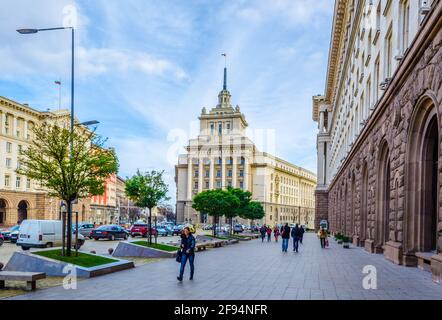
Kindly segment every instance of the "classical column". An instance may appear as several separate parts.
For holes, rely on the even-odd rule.
[[[28,132],[28,121],[26,120],[24,120],[24,128],[23,137],[26,141],[27,140]]]
[[[221,158],[221,187],[222,189],[226,189],[226,159],[223,155]]]
[[[5,114],[4,112],[0,112],[0,134],[5,134]]]
[[[249,162],[247,157],[244,157],[244,190],[249,191],[250,191],[248,187],[249,179]]]
[[[209,189],[214,189],[214,181],[215,177],[214,166],[214,157],[211,157],[210,160],[209,180]]]
[[[235,188],[237,187],[237,159],[236,155],[233,155],[232,160],[232,187]]]
[[[319,115],[320,115],[319,126],[319,130],[321,133],[324,132],[324,112],[321,111]]]
[[[193,170],[192,165],[192,159],[189,155],[188,160],[188,179],[187,184],[188,182],[187,189],[187,198],[189,201],[192,200],[192,180],[193,182],[192,173]]]
[[[204,172],[203,166],[204,162],[204,158],[197,160],[199,161],[198,178],[198,193],[202,192],[203,188],[203,180]]]

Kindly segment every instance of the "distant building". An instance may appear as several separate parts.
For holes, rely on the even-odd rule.
[[[98,224],[110,224],[117,223],[118,218],[117,197],[117,176],[114,174],[105,180],[105,190],[103,194],[91,197],[90,214],[89,221]]]
[[[44,189],[39,186],[38,182],[31,180],[24,176],[18,175],[15,171],[19,165],[19,149],[28,147],[32,142],[32,128],[36,125],[40,125],[45,122],[50,123],[58,122],[59,123],[68,122],[70,118],[70,112],[67,110],[51,111],[39,111],[32,108],[28,105],[19,103],[4,97],[0,97],[0,227],[11,226],[25,219],[58,219],[60,215],[60,200],[48,196]],[[79,213],[79,219],[86,221],[90,203],[89,199],[83,199],[73,206],[73,211]]]
[[[336,0],[325,91],[323,95],[313,97],[313,118],[319,125],[317,145],[318,155],[318,187],[316,191],[316,227],[323,218],[329,221],[331,231],[342,233],[352,238],[354,243],[373,253],[382,253],[394,263],[431,269],[435,280],[442,283],[442,254],[441,167],[442,39],[442,0],[382,0],[362,1]]]
[[[239,106],[231,107],[231,95],[227,88],[226,78],[228,70],[224,69],[224,86],[218,97],[218,105],[209,111],[204,108],[199,118],[200,122],[200,135],[195,139],[190,140],[186,149],[187,153],[179,156],[175,177],[177,189],[177,222],[183,222],[202,223],[210,221],[204,213],[196,212],[192,207],[192,200],[195,195],[205,190],[216,189],[224,189],[228,187],[241,188],[252,192],[254,200],[261,202],[265,210],[265,218],[258,222],[274,225],[286,222],[292,223],[297,222],[313,227],[314,221],[314,190],[316,186],[316,177],[313,173],[267,153],[258,151],[254,143],[246,136],[245,131],[248,125],[244,116],[241,112]]]

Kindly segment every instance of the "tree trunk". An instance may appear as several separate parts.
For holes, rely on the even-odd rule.
[[[71,255],[72,235],[72,201],[67,201],[67,207],[68,211],[67,220],[67,226],[66,230],[67,234],[66,249],[66,256],[70,257]]]
[[[149,209],[148,224],[148,236],[149,236],[148,238],[149,244],[152,244],[152,231],[151,214],[151,208],[147,208]]]

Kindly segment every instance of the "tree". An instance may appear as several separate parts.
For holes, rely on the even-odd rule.
[[[166,201],[170,199],[167,197],[168,189],[168,185],[163,180],[164,171],[158,172],[154,170],[143,174],[138,170],[136,174],[131,178],[126,180],[125,191],[126,195],[132,200],[134,201],[136,206],[149,209],[148,223],[149,243],[150,245],[152,242],[152,209],[162,201]]]
[[[240,203],[239,199],[235,196],[229,192],[224,190],[209,190],[201,192],[194,197],[192,207],[196,210],[202,213],[206,213],[210,216],[214,217],[214,224],[213,235],[216,235],[217,219],[221,216],[227,216],[233,212],[239,207]]]
[[[101,138],[93,132],[80,127],[75,127],[72,134],[68,128],[54,124],[44,124],[31,129],[34,134],[33,144],[27,148],[23,148],[20,152],[20,164],[17,173],[39,182],[49,195],[66,201],[68,214],[67,223],[67,231],[66,255],[71,256],[72,226],[72,202],[79,199],[103,194],[105,187],[105,180],[111,175],[118,172],[118,160],[114,150],[103,148],[105,140]],[[72,153],[70,148],[72,141]]]
[[[252,221],[261,219],[265,216],[265,212],[263,207],[262,204],[256,201],[250,201],[242,213],[241,217],[245,219],[249,219]]]
[[[229,193],[237,197],[240,203],[238,207],[233,211],[229,214],[226,216],[230,219],[231,233],[233,230],[233,218],[238,216],[242,218],[244,218],[245,213],[250,202],[251,201],[252,193],[239,188],[233,188],[229,187],[227,190]]]

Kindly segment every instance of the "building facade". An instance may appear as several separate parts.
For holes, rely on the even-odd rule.
[[[239,188],[250,191],[253,199],[262,203],[266,214],[261,223],[272,225],[297,222],[308,225],[313,228],[314,220],[314,190],[316,186],[316,178],[315,174],[269,154],[258,151],[255,145],[246,135],[247,122],[239,106],[233,107],[231,103],[231,95],[226,85],[227,72],[225,68],[224,73],[224,86],[218,97],[218,105],[209,111],[203,108],[200,117],[200,133],[196,139],[191,139],[186,149],[187,153],[179,156],[175,177],[177,189],[177,202],[176,209],[178,222],[204,223],[209,222],[208,217],[195,211],[192,207],[192,200],[195,195],[203,191],[213,189],[224,189],[228,187]]]
[[[90,207],[90,212],[89,221],[98,224],[110,224],[117,223],[119,214],[117,196],[117,175],[114,174],[105,180],[105,189],[103,195],[91,196]]]
[[[21,104],[6,98],[0,96],[0,227],[12,226],[25,219],[58,219],[60,215],[60,200],[48,196],[45,191],[40,188],[38,184],[24,176],[18,175],[15,170],[19,167],[19,149],[28,147],[32,142],[32,128],[45,122],[51,123],[68,121],[70,114],[68,110],[52,111],[38,111],[30,107],[26,104]],[[85,199],[74,205],[73,212],[78,212],[80,216],[86,218],[89,200]]]
[[[442,267],[442,256],[441,163],[442,61],[442,0],[336,0],[325,92],[323,95],[313,97],[313,119],[318,122],[319,131],[317,140],[318,160],[318,186],[316,192],[316,227],[322,219],[328,219],[331,231],[343,233],[353,238],[354,243],[373,253],[383,253],[386,258],[398,264],[430,268],[436,281],[441,281]]]

